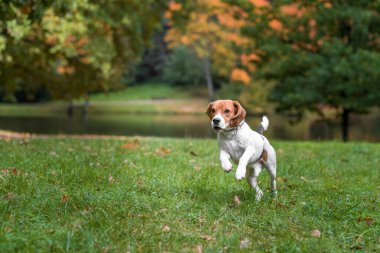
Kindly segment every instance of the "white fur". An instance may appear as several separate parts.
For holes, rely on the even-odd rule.
[[[222,167],[226,172],[230,172],[232,170],[232,166],[230,159],[238,165],[235,176],[238,181],[246,177],[248,182],[256,191],[256,201],[260,200],[263,194],[257,183],[257,178],[263,166],[267,169],[270,174],[271,182],[271,190],[272,194],[276,194],[276,154],[274,149],[266,138],[250,128],[246,122],[242,126],[230,131],[218,131],[218,141],[220,149],[220,159]],[[269,122],[268,118],[264,116],[262,120],[262,125],[265,130],[268,128]],[[261,158],[264,148],[269,156],[266,162],[259,158]]]
[[[222,129],[226,129],[229,125],[229,123],[227,122],[225,122],[224,117],[219,113],[220,114],[216,114],[211,121],[211,127],[214,128],[216,126],[217,126]],[[219,119],[220,121],[220,123],[218,125],[214,125],[213,120],[215,119]]]
[[[263,126],[264,130],[267,130],[268,128],[269,122],[268,118],[264,115],[262,118],[261,125]]]

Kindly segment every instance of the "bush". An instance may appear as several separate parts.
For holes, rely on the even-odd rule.
[[[184,46],[175,47],[170,55],[167,59],[164,69],[164,73],[163,78],[165,82],[176,85],[199,85],[204,83],[204,76],[202,68],[202,61],[188,48]]]

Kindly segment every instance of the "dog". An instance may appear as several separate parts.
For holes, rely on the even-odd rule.
[[[266,116],[262,116],[262,121],[254,132],[245,121],[246,112],[238,101],[228,100],[217,100],[208,105],[206,113],[209,117],[211,121],[211,128],[217,132],[217,138],[220,150],[220,159],[221,165],[225,172],[231,172],[233,167],[230,161],[230,158],[237,166],[235,177],[239,181],[246,177],[249,184],[256,192],[256,201],[259,201],[263,195],[263,191],[259,187],[256,179],[264,166],[270,174],[270,188],[273,197],[277,196],[276,185],[276,152],[267,139],[262,133],[268,129],[269,121]]]

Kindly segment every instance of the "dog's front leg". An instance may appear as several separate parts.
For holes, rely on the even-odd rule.
[[[246,148],[243,154],[239,160],[239,163],[236,172],[236,179],[239,180],[243,179],[245,177],[246,173],[246,168],[250,159],[253,155],[255,151],[254,147],[250,146]]]
[[[230,155],[225,151],[224,150],[220,150],[220,157],[221,165],[225,172],[229,173],[232,169],[232,165],[229,159],[230,159]]]

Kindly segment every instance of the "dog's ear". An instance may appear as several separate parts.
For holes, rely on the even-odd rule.
[[[210,119],[211,120],[212,119],[212,115],[211,110],[212,110],[213,102],[211,104],[210,102],[207,108],[206,113]]]
[[[244,108],[242,107],[238,101],[233,101],[234,109],[235,107],[235,112],[236,112],[234,116],[231,120],[230,123],[230,127],[236,127],[244,120],[246,116],[246,112]]]

